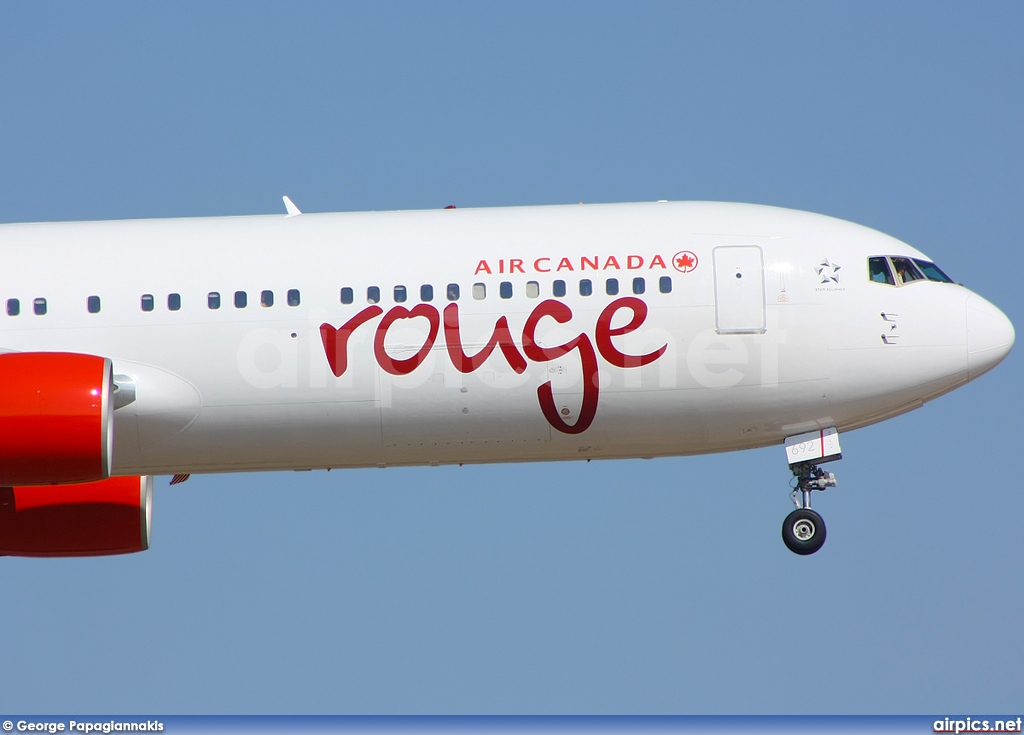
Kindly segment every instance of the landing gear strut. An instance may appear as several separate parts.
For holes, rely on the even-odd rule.
[[[787,516],[783,524],[782,533],[783,541],[792,552],[801,555],[813,554],[821,548],[826,538],[826,528],[822,517],[811,509],[811,494],[813,490],[823,490],[827,487],[836,487],[836,481],[833,473],[826,472],[816,465],[808,462],[795,465],[792,470],[797,480],[797,484],[792,493],[793,500],[797,508]]]
[[[834,474],[821,469],[819,463],[841,459],[837,429],[831,428],[787,438],[786,447],[790,468],[796,480],[791,494],[796,509],[787,516],[782,526],[782,535],[785,546],[798,555],[809,555],[818,551],[824,544],[826,537],[826,528],[822,517],[811,509],[811,496],[813,491],[837,486]]]

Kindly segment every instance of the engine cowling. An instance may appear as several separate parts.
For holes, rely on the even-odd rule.
[[[110,359],[89,355],[53,352],[0,353],[0,485],[46,485],[58,483],[82,483],[100,480],[109,476],[111,464],[113,417],[113,373]]]
[[[151,476],[109,478],[98,482],[45,486],[0,487],[0,555],[42,557],[99,556],[143,551],[149,547],[151,522],[153,480]]]

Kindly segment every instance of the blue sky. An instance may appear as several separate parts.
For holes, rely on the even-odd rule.
[[[845,435],[838,487],[815,499],[830,528],[828,545],[815,557],[797,558],[782,547],[779,524],[791,507],[783,449],[661,460],[193,477],[174,488],[157,481],[153,549],[141,555],[94,560],[0,560],[5,635],[0,638],[0,710],[8,712],[233,713],[973,713],[1021,708],[1024,688],[1024,507],[1017,456],[1023,398],[1020,347],[994,373],[905,417]],[[1024,8],[1019,4],[777,2],[428,4],[256,3],[5,3],[0,14],[0,222],[281,213],[286,193],[306,212],[672,199],[718,199],[790,206],[850,219],[907,240],[1024,325],[1022,263]]]

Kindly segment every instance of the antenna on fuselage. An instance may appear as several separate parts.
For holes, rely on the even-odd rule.
[[[302,212],[298,208],[292,201],[288,196],[282,196],[287,211],[286,218],[288,218],[300,215]]]

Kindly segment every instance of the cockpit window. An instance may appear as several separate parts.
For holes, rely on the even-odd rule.
[[[929,280],[950,283],[954,283],[942,270],[937,267],[934,263],[914,258],[914,262]]]
[[[908,283],[915,280],[921,280],[925,277],[909,258],[901,257],[893,257],[892,262],[896,272],[897,281],[901,283]]]
[[[901,256],[877,256],[868,258],[869,281],[897,286],[903,285],[915,281],[922,281],[926,280],[935,282],[954,283],[947,275],[933,263],[926,260]]]
[[[869,277],[872,282],[886,283],[890,285],[896,285],[888,262],[888,258],[884,257],[871,257],[869,260]]]

